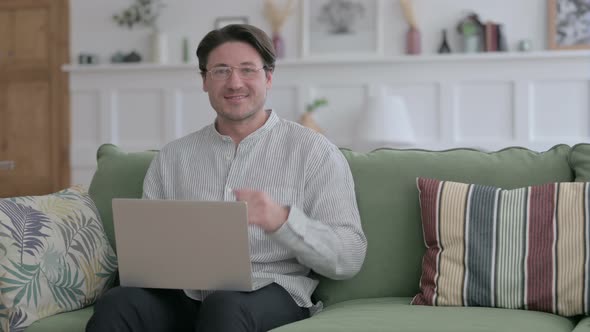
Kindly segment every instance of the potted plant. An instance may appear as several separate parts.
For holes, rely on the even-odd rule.
[[[137,25],[150,28],[152,35],[151,42],[152,40],[152,61],[159,63],[163,63],[167,62],[167,36],[163,33],[158,25],[158,20],[165,5],[163,0],[135,0],[135,2],[118,14],[113,15],[113,19],[118,25],[126,27],[130,29]]]
[[[311,103],[307,104],[305,113],[303,113],[300,120],[300,124],[313,130],[320,133],[322,132],[321,128],[318,126],[313,117],[313,113],[318,109],[327,105],[328,103],[327,98],[315,98]]]

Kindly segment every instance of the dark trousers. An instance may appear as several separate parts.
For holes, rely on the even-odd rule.
[[[265,331],[309,317],[309,310],[298,306],[286,290],[277,284],[273,283],[256,291],[252,292],[218,291],[206,297],[204,301],[195,301],[186,296],[182,290],[154,289],[148,289],[128,287],[116,287],[110,290],[101,297],[95,305],[94,312],[86,327],[86,332],[105,331],[115,332],[126,331],[196,331],[200,332],[213,331],[219,332],[230,331]]]

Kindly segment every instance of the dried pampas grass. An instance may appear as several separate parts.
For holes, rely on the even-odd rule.
[[[417,22],[414,13],[412,5],[410,1],[411,0],[400,0],[400,3],[403,11],[404,17],[411,28],[416,29],[417,29]]]
[[[295,0],[288,0],[286,6],[281,8],[276,4],[274,0],[265,0],[264,9],[264,14],[267,19],[271,25],[272,33],[280,33],[289,15],[293,12],[295,5]]]

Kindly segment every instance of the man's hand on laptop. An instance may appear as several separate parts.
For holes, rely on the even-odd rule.
[[[271,233],[277,231],[286,221],[289,214],[289,207],[282,206],[272,200],[266,193],[262,192],[245,189],[234,189],[233,192],[237,200],[247,202],[248,208],[248,219],[250,224],[257,225],[267,232]]]

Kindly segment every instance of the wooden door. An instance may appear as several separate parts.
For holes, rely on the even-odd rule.
[[[61,70],[61,66],[68,62],[69,50],[68,4],[66,0],[0,0],[0,197],[9,197],[25,195],[41,195],[59,190],[69,186],[69,104],[67,75]]]

